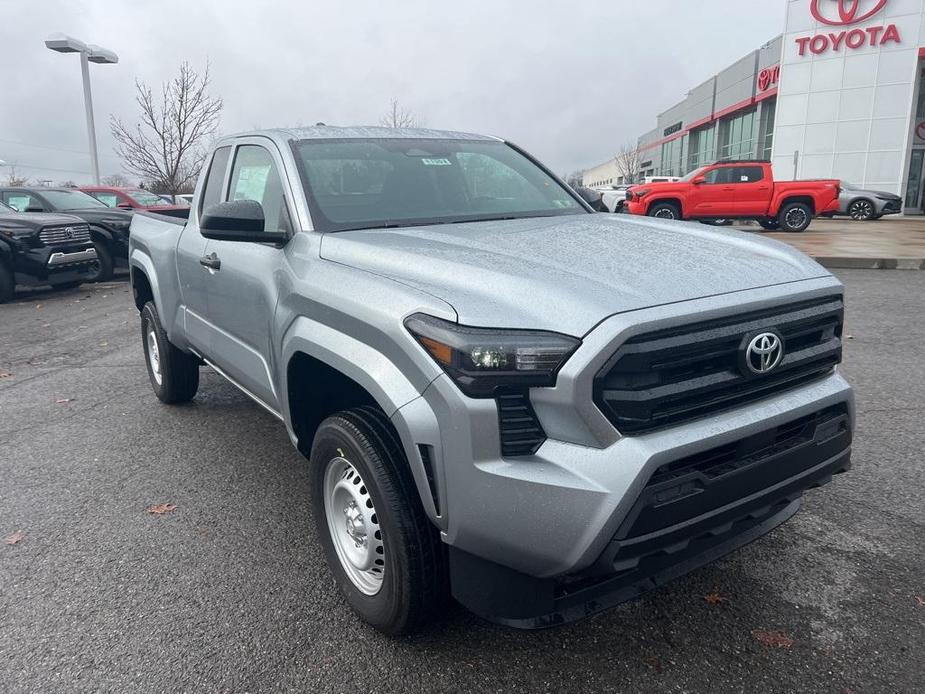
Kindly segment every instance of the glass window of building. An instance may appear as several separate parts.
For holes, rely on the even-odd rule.
[[[752,111],[721,122],[720,127],[720,160],[744,159],[754,157],[755,123],[755,111]]]
[[[770,160],[773,144],[773,137],[776,107],[776,102],[772,100],[763,110],[763,116],[764,120],[762,132],[760,158]]]
[[[686,173],[706,164],[712,163],[715,159],[715,145],[716,129],[712,126],[690,132],[689,153],[688,162],[686,171],[681,173]]]
[[[681,176],[684,172],[684,163],[686,159],[686,155],[688,136],[684,135],[662,145],[660,174],[667,176]]]

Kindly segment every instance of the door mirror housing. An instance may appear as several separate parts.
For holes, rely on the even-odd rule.
[[[208,207],[203,213],[200,219],[200,232],[203,237],[216,240],[267,243],[285,243],[289,236],[284,232],[265,232],[265,217],[261,204],[251,200],[238,200],[219,203]]]
[[[124,202],[120,202],[115,206],[120,209],[131,210],[133,209],[133,206],[129,203]]]
[[[692,180],[692,184],[695,185],[700,185],[705,184],[706,180],[704,176],[697,176]]]

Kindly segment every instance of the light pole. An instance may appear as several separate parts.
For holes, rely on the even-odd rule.
[[[91,162],[95,184],[100,185],[100,177],[93,111],[89,74],[89,62],[101,64],[114,64],[118,62],[118,56],[112,51],[93,44],[87,44],[66,34],[51,34],[45,42],[46,47],[57,52],[66,53],[80,53],[86,116]]]

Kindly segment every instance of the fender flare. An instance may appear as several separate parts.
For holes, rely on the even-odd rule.
[[[421,392],[387,356],[373,347],[329,326],[301,315],[290,324],[283,337],[280,357],[282,374],[280,392],[284,405],[284,416],[291,429],[288,398],[288,365],[295,353],[302,352],[324,363],[350,378],[365,389],[390,418],[398,409],[420,396]]]

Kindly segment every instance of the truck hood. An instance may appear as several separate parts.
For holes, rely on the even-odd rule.
[[[621,215],[586,215],[326,233],[320,246],[323,258],[390,278],[434,295],[454,306],[460,323],[477,326],[541,329],[582,336],[607,316],[637,309],[829,275],[820,265],[788,246],[749,234],[692,224]]]
[[[23,213],[0,214],[0,226],[31,229],[36,229],[48,225],[82,224],[84,221],[72,215],[53,213]]]

